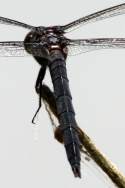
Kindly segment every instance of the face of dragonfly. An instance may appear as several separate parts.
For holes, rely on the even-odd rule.
[[[37,27],[32,30],[27,35],[24,41],[24,44],[26,51],[34,56],[45,58],[49,59],[50,52],[54,49],[58,49],[61,50],[64,55],[67,56],[67,41],[63,34],[65,33],[57,26],[52,26],[54,27],[47,27],[45,28],[41,27]]]

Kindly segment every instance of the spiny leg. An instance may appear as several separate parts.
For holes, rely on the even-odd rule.
[[[39,96],[39,103],[38,108],[35,114],[32,119],[32,123],[35,124],[35,122],[34,121],[41,107],[41,103],[42,93],[42,82],[44,78],[46,71],[46,66],[45,65],[41,65],[43,66],[41,67],[39,72],[38,75],[36,82],[35,89],[37,93]]]

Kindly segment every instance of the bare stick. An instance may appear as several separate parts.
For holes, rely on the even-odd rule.
[[[108,176],[117,187],[121,188],[125,188],[125,176],[123,175],[122,174],[111,162],[112,161],[110,161],[101,153],[99,149],[97,149],[97,148],[90,138],[86,135],[86,133],[82,131],[82,139],[81,137],[82,143],[83,145],[90,155],[91,157],[96,163]]]

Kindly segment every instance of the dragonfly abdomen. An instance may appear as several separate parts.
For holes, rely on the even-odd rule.
[[[63,141],[65,146],[67,157],[69,161],[75,176],[78,177],[82,176],[80,174],[80,144],[76,129],[76,124],[74,108],[73,109],[71,93],[69,87],[69,81],[68,81],[66,68],[65,59],[60,51],[59,50],[54,54],[56,54],[54,59],[54,55],[52,56],[52,60],[50,64],[49,65],[50,72],[53,84],[55,97],[56,99],[57,112],[60,125],[60,129],[62,130],[63,136]]]

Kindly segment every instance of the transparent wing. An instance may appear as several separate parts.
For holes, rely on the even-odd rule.
[[[102,20],[106,18],[112,17],[114,16],[121,15],[125,13],[125,3],[122,4],[108,8],[94,13],[81,18],[66,25],[62,26],[62,29],[66,31],[67,32],[71,31],[84,24],[87,24],[88,23],[97,21]]]
[[[7,42],[0,42],[0,56],[3,57],[9,57],[7,56],[15,57],[13,56],[17,57],[20,56],[18,57],[28,56],[30,54],[34,56],[41,57],[45,57],[43,58],[49,57],[48,55],[48,51],[44,48],[42,44],[38,43],[25,43],[25,45],[27,49],[26,51],[24,45],[24,42],[22,41],[9,41]],[[27,51],[28,50],[29,53],[27,53]]]
[[[35,27],[32,26],[21,22],[19,22],[15,20],[10,19],[8,18],[0,17],[0,23],[10,25],[19,26],[27,29],[31,29]]]
[[[68,50],[68,54],[71,55],[76,55],[82,53],[83,53],[95,50],[106,49],[110,49],[125,48],[125,38],[95,38],[93,39],[85,39],[73,40],[69,40]]]
[[[11,41],[7,41],[9,42],[0,42],[0,56],[3,57],[9,57],[7,56],[12,57],[16,56],[14,57],[19,57],[28,56],[28,54],[25,50],[24,48],[24,44],[23,41],[13,41],[15,42]]]

